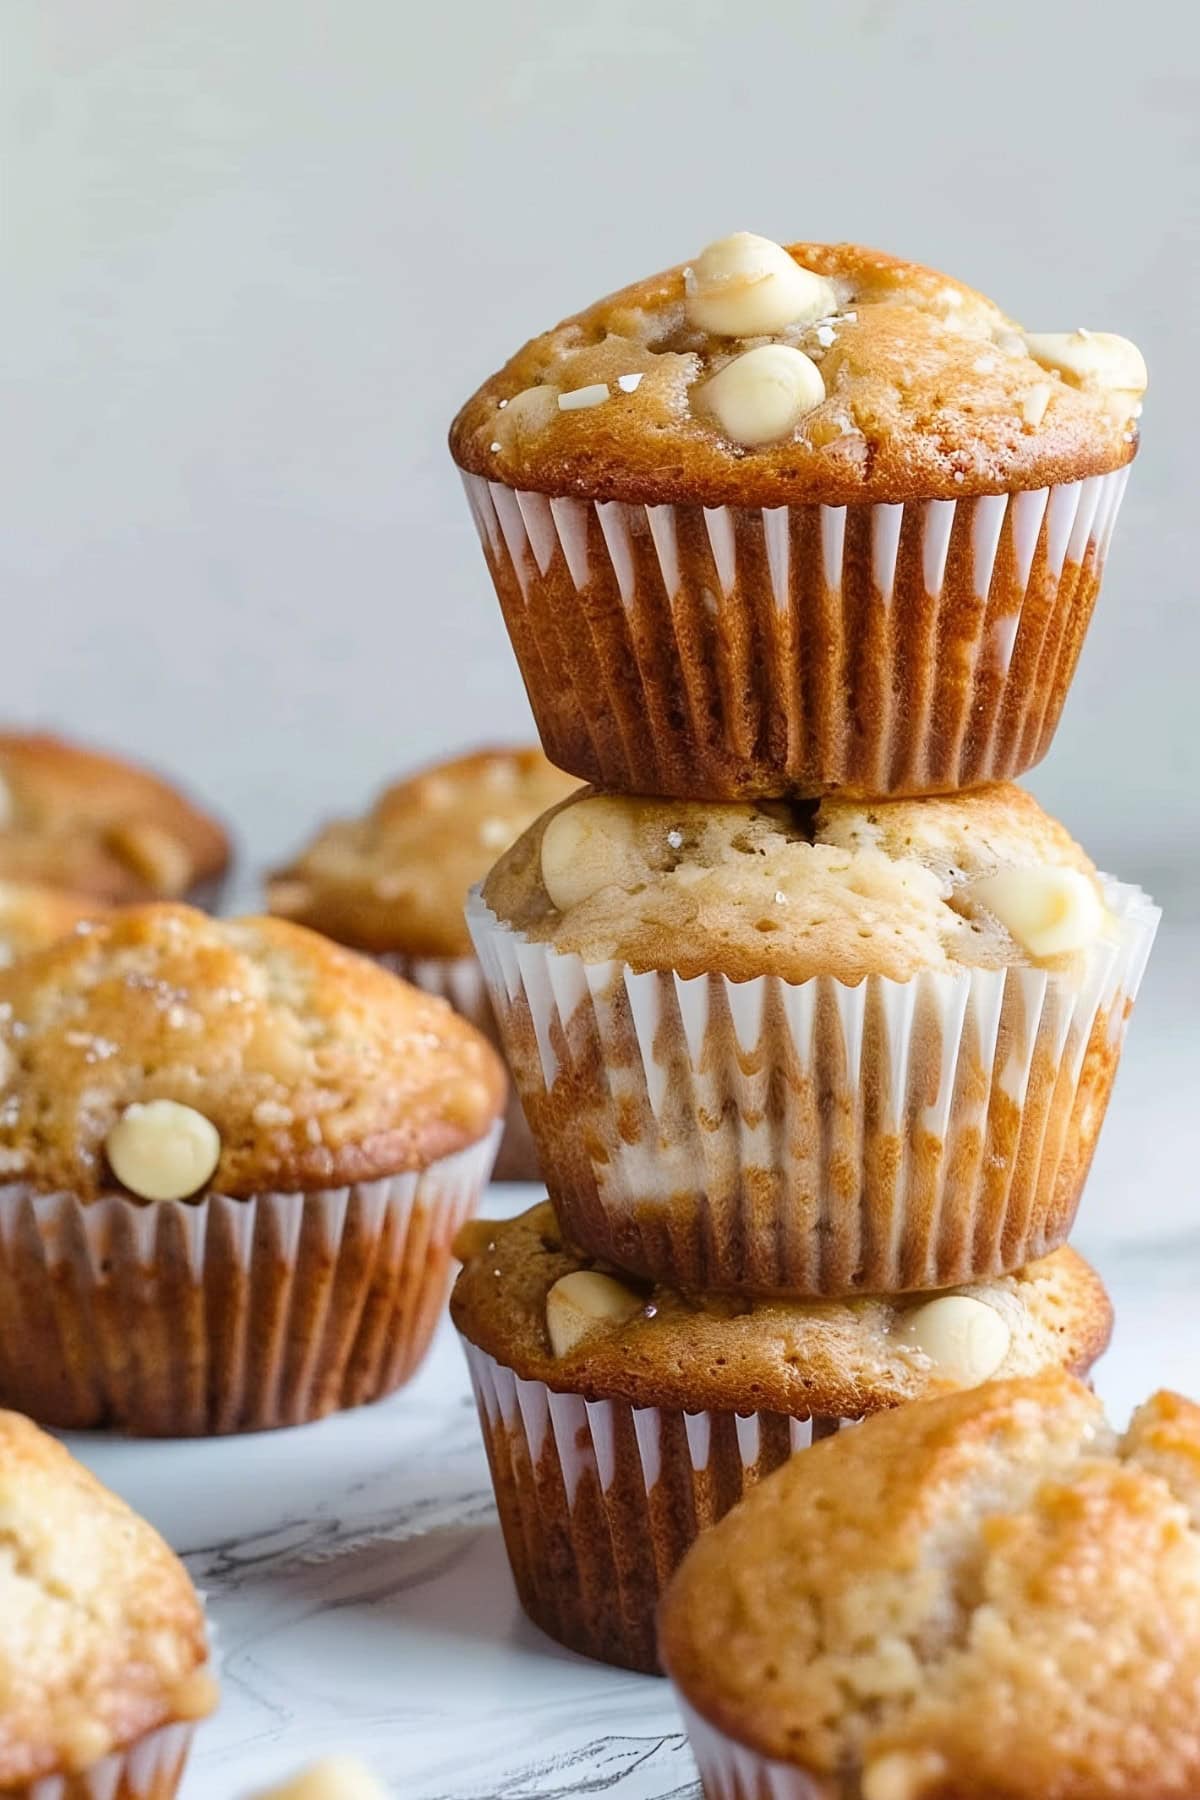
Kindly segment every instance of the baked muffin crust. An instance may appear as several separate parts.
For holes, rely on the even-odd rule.
[[[270,911],[321,931],[349,946],[374,953],[436,958],[470,956],[471,946],[463,916],[464,897],[504,850],[545,810],[575,790],[578,781],[554,768],[537,747],[481,749],[400,780],[381,793],[365,817],[331,822],[292,862],[272,877],[267,895]]]
[[[64,936],[82,922],[100,916],[106,909],[103,904],[66,891],[37,883],[0,880],[0,967],[31,951],[40,949]]]
[[[450,1300],[453,1321],[467,1339],[523,1378],[590,1399],[623,1400],[635,1406],[735,1412],[753,1409],[800,1417],[816,1414],[851,1417],[921,1397],[948,1384],[933,1361],[908,1335],[904,1326],[928,1300],[925,1295],[824,1302],[748,1301],[727,1295],[686,1295],[618,1272],[620,1282],[641,1297],[642,1306],[625,1320],[613,1319],[564,1356],[554,1356],[547,1330],[547,1298],[557,1282],[578,1270],[606,1267],[566,1247],[549,1203],[542,1203],[512,1221],[474,1221],[461,1231],[455,1249],[464,1264]],[[975,1296],[999,1314],[1012,1333],[1001,1375],[1025,1374],[1051,1363],[1083,1371],[1101,1355],[1111,1332],[1112,1310],[1099,1276],[1074,1252],[1065,1248],[1014,1274],[957,1291]]]
[[[700,327],[687,300],[696,272],[681,264],[599,301],[528,343],[467,402],[452,426],[450,448],[461,468],[519,489],[650,504],[696,501],[709,505],[880,502],[964,496],[1038,487],[1117,469],[1136,454],[1137,425],[1101,390],[1073,385],[1074,371],[1044,335],[1027,339],[989,299],[939,272],[859,245],[799,243],[787,247],[795,262],[818,277],[830,297],[828,313],[762,335],[737,338]],[[752,447],[730,441],[706,404],[705,388],[739,355],[768,343],[785,346],[814,364],[825,394],[782,439]]]
[[[977,886],[1004,871],[1068,871],[1081,878],[1070,890],[1085,907],[1091,895],[1096,930],[1108,929],[1092,863],[1062,826],[1043,812],[1031,795],[1012,784],[996,784],[961,795],[881,802],[829,799],[816,803],[714,804],[604,797],[586,789],[538,821],[499,862],[483,884],[483,899],[501,921],[530,938],[597,963],[616,958],[637,970],[672,969],[685,978],[712,972],[739,981],[770,974],[794,983],[825,974],[851,984],[873,975],[904,981],[917,971],[1045,963],[1068,967],[1076,951],[1035,958],[998,916],[991,888]],[[597,821],[556,844],[547,833],[563,831],[568,818]],[[546,876],[564,903],[555,906]]]
[[[215,1686],[204,1672],[208,1642],[201,1605],[180,1562],[153,1529],[71,1457],[65,1448],[18,1414],[0,1411],[0,1789],[7,1793],[47,1776],[77,1772],[164,1724],[206,1715],[215,1703]]]
[[[221,1148],[209,1188],[235,1198],[267,1190],[306,1191],[355,1183],[418,1168],[480,1139],[498,1116],[506,1092],[502,1065],[486,1041],[444,1002],[418,991],[385,970],[300,927],[271,918],[218,921],[183,906],[161,904],[127,909],[0,972],[0,1179],[20,1180],[42,1191],[67,1190],[88,1201],[114,1182],[104,1152],[106,1138],[129,1106],[167,1100],[194,1109],[216,1126]]]
[[[1200,1780],[1200,1481],[1200,1408],[1169,1393],[1153,1396],[1121,1439],[1107,1427],[1096,1397],[1067,1375],[1048,1370],[1033,1379],[995,1383],[876,1418],[820,1444],[774,1475],[693,1547],[664,1602],[660,1641],[669,1672],[699,1714],[737,1742],[810,1772],[821,1794],[857,1800],[1058,1800],[1191,1795]]]
[[[113,904],[179,897],[222,874],[229,863],[229,843],[224,830],[173,787],[145,769],[45,733],[0,732],[0,878],[45,883]]]

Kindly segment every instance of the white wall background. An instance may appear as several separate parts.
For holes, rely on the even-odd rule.
[[[947,1],[495,0],[479,6],[367,0],[14,0],[5,13],[3,525],[0,714],[57,722],[183,772],[233,819],[256,861],[278,854],[328,810],[359,803],[387,774],[467,740],[526,734],[529,716],[443,438],[455,405],[520,339],[598,294],[741,225],[779,236],[854,236],[943,266],[984,288],[1030,326],[1116,328],[1142,341],[1153,373],[1144,441],[1084,663],[1051,760],[1033,784],[1103,859],[1135,874],[1192,859],[1200,818],[1194,432],[1200,227],[1200,29],[1190,6],[1039,1],[995,9]]]

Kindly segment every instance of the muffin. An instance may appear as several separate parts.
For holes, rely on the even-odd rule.
[[[221,826],[160,777],[124,761],[42,733],[0,732],[0,879],[47,884],[95,901],[117,904],[180,898],[208,906],[216,905],[230,860],[229,840]]]
[[[63,890],[33,882],[12,882],[0,878],[0,967],[33,950],[40,949],[66,935],[82,923],[97,917],[107,910],[103,904]]]
[[[990,1384],[872,1419],[778,1472],[694,1547],[667,1593],[660,1624],[663,1657],[681,1700],[708,1800],[937,1800],[1182,1800],[1200,1790],[1200,1407],[1162,1392],[1141,1407],[1123,1438],[1107,1427],[1099,1401],[1070,1376],[1048,1369],[1034,1378]]]
[[[953,790],[1021,773],[1047,751],[1076,665],[1136,443],[1145,365],[1133,344],[1106,333],[1024,334],[988,299],[942,274],[856,245],[779,244],[743,231],[709,246],[693,265],[673,268],[607,298],[529,342],[461,409],[450,436],[547,755],[559,766],[610,790],[721,800],[830,792],[881,795]]]
[[[55,1427],[115,1425],[146,1434],[208,1434],[296,1423],[382,1396],[409,1376],[423,1355],[445,1298],[452,1236],[476,1204],[493,1161],[506,1085],[496,1053],[451,1007],[303,928],[272,919],[222,921],[169,903],[127,909],[0,972],[0,1363],[0,1401]]]
[[[677,1286],[802,1296],[931,1289],[1019,1269],[1066,1240],[1101,1125],[1125,1028],[1159,914],[1139,891],[1097,875],[1082,849],[1018,787],[1001,783],[965,795],[904,801],[715,805],[582,794],[544,817],[497,863],[468,917],[552,1199],[571,1241],[618,1266]]]
[[[689,1295],[615,1276],[568,1249],[547,1203],[507,1223],[475,1221],[461,1231],[455,1249],[465,1262],[450,1302],[470,1367],[505,1540],[521,1604],[535,1624],[576,1651],[647,1672],[656,1668],[654,1613],[661,1588],[693,1539],[790,1454],[862,1417],[943,1389],[1054,1366],[1085,1372],[1106,1347],[1113,1315],[1100,1278],[1067,1248],[1012,1275],[941,1296],[810,1303]]]
[[[0,1791],[11,1800],[170,1800],[179,1784],[195,1724],[213,1709],[217,1690],[207,1670],[208,1646],[203,1609],[184,1569],[156,1532],[27,1418],[0,1412],[0,1679]]]
[[[537,748],[478,750],[399,781],[382,792],[365,818],[336,821],[324,828],[293,862],[270,879],[268,910],[315,929],[352,948],[369,953],[419,987],[442,996],[498,1045],[496,1025],[462,912],[466,895],[502,852],[546,809],[573,792],[578,783],[551,766]],[[511,1091],[495,1178],[532,1181],[538,1175],[536,1155],[516,1090]]]

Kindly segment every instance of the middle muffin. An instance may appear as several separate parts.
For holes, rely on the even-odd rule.
[[[1066,1241],[1095,1144],[1158,912],[1140,891],[1097,874],[1083,850],[1022,789],[1002,783],[964,795],[908,801],[711,805],[582,794],[544,816],[499,862],[469,906],[469,920],[552,1199],[570,1241],[623,1268],[675,1286],[798,1296],[933,1289],[1010,1272]]]

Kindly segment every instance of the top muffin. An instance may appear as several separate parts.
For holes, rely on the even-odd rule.
[[[231,852],[224,830],[174,788],[147,770],[46,734],[0,733],[0,878],[46,883],[113,904],[188,897],[225,873]]]
[[[643,503],[786,504],[947,498],[1039,487],[1114,470],[1133,458],[1146,371],[1140,353],[1126,340],[1104,332],[1025,333],[986,297],[940,273],[857,245],[800,243],[786,247],[743,231],[709,246],[697,260],[633,284],[530,341],[468,401],[451,428],[451,451],[462,468],[517,488]]]
[[[506,848],[546,809],[567,797],[579,783],[552,766],[538,748],[484,748],[400,780],[383,791],[365,817],[335,821],[324,828],[290,865],[274,874],[269,886],[269,910],[320,931],[345,944],[371,953],[436,958],[470,956],[471,946],[463,915],[465,895]]]
[[[0,972],[0,1179],[21,1180],[41,1191],[67,1190],[87,1201],[119,1184],[142,1199],[184,1199],[208,1189],[237,1198],[268,1190],[309,1192],[419,1169],[484,1137],[500,1113],[507,1085],[499,1059],[484,1039],[446,1004],[314,933],[272,918],[217,921],[189,908],[162,904],[124,910]]]

